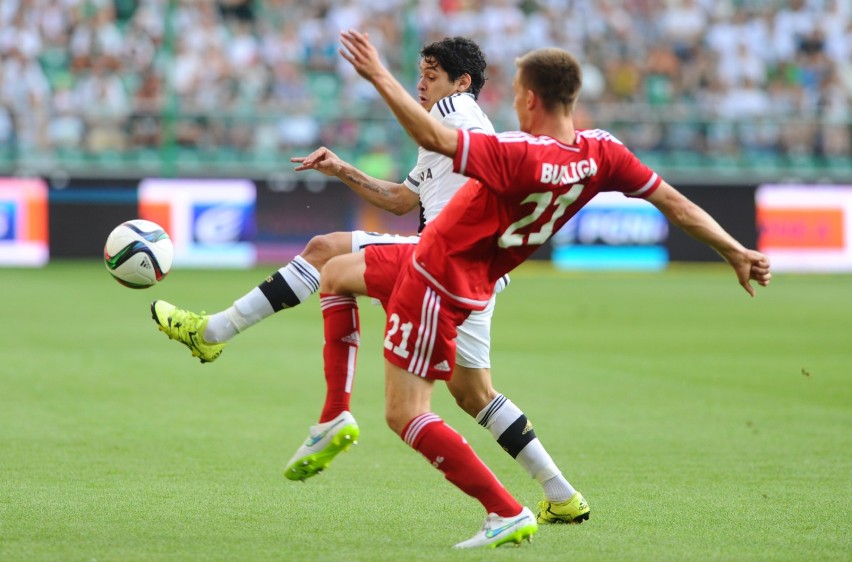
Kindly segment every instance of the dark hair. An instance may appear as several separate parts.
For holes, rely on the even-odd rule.
[[[427,45],[421,50],[420,54],[423,59],[437,63],[447,73],[450,80],[454,81],[465,74],[469,74],[471,78],[471,84],[468,92],[477,98],[485,82],[485,70],[487,65],[483,54],[478,44],[470,39],[462,37],[453,37],[440,40]]]
[[[531,51],[516,60],[521,84],[534,92],[541,98],[546,110],[553,113],[560,105],[563,111],[568,112],[572,111],[577,100],[582,83],[582,74],[580,65],[574,57],[565,51],[555,48],[545,48]]]

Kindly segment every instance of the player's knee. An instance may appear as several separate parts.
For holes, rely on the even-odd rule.
[[[470,392],[472,393],[458,394],[454,394],[453,396],[459,408],[460,408],[472,417],[474,417],[485,408],[490,401],[487,394],[480,392]]]
[[[477,416],[499,393],[490,385],[490,371],[486,369],[465,368],[457,365],[456,371],[448,385],[448,389],[460,408],[473,417]]]
[[[455,393],[453,396],[458,407],[474,418],[482,408],[478,406],[480,401],[472,398],[472,397],[462,394],[457,395]]]
[[[302,258],[310,263],[319,270],[332,258],[339,255],[351,252],[351,233],[345,232],[336,232],[334,233],[324,234],[315,236],[311,239],[301,253]]]
[[[351,252],[335,256],[328,261],[323,267],[320,274],[320,292],[324,294],[345,295],[368,295],[366,284],[365,274],[366,266],[363,252],[351,253]]]
[[[321,268],[320,283],[320,292],[326,294],[333,294],[337,295],[352,294],[348,287],[347,278],[348,271],[344,260],[338,259],[335,255]]]
[[[385,419],[388,427],[398,435],[402,436],[404,430],[411,418],[402,410],[391,408],[387,408],[385,414]]]

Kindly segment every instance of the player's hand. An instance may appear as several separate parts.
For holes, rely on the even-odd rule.
[[[291,157],[290,162],[300,164],[294,168],[295,171],[316,170],[328,176],[337,176],[342,166],[343,162],[336,154],[326,147],[321,147],[307,156],[301,157]]]
[[[379,74],[385,70],[382,64],[378,53],[374,46],[369,42],[369,35],[352,29],[340,32],[340,38],[341,42],[345,48],[339,50],[341,56],[349,62],[362,77],[370,81]]]
[[[762,286],[767,286],[771,280],[770,264],[768,258],[761,253],[753,250],[747,250],[735,258],[729,260],[729,262],[734,269],[740,284],[753,298],[755,295],[755,291],[750,282],[755,281]]]

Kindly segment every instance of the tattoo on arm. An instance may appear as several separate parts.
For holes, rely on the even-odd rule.
[[[389,190],[374,182],[361,178],[356,177],[348,173],[346,177],[347,182],[355,185],[372,192],[385,198],[390,197],[391,194]]]

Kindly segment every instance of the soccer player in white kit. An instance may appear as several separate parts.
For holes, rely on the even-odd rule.
[[[483,310],[472,313],[458,329],[457,353],[453,375],[446,384],[460,406],[493,434],[498,443],[539,482],[545,495],[538,518],[540,523],[578,523],[589,518],[589,507],[582,495],[570,485],[540,442],[524,413],[490,384],[490,327],[494,304],[493,294]],[[224,311],[204,317],[175,307],[164,301],[155,301],[150,309],[161,330],[189,347],[193,355],[208,363],[218,358],[226,342],[240,332],[276,312],[297,305],[319,289],[321,267],[334,256],[359,252],[372,245],[416,244],[420,238],[358,231],[327,234],[313,238],[302,253]],[[284,474],[291,480],[304,480],[323,470],[338,453],[351,447],[360,431],[349,407],[360,331],[355,297],[321,296],[321,306],[326,326],[324,356],[327,396],[318,424],[310,428],[308,438],[286,465]],[[368,202],[400,215],[421,206],[421,228],[433,220],[467,179],[453,172],[451,158],[421,149],[414,169],[400,185],[372,178],[340,159],[324,146],[306,157],[293,158],[298,171],[313,169],[337,177]],[[440,124],[457,129],[494,133],[493,126],[475,100],[484,82],[485,60],[477,44],[466,38],[448,38],[428,45],[421,51],[420,78],[417,86],[418,100]],[[505,286],[507,278],[498,284],[498,292]],[[352,269],[364,266],[362,258]]]

